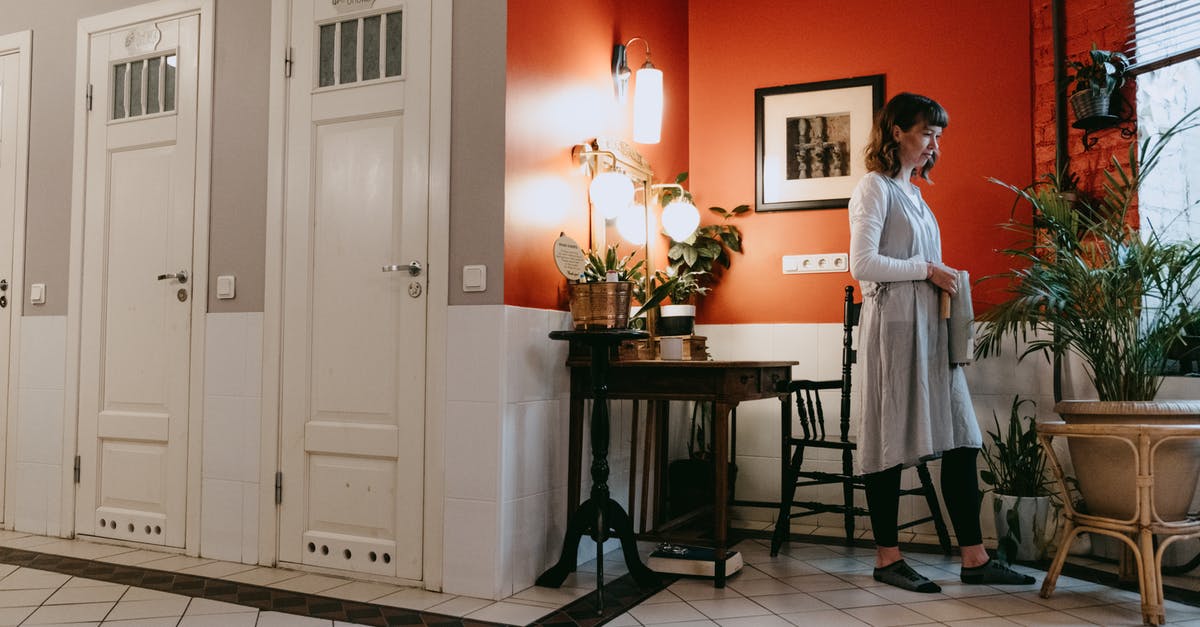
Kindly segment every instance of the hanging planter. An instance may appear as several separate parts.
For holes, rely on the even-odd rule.
[[[1071,95],[1069,101],[1076,118],[1079,121],[1109,116],[1111,97],[1111,92],[1105,92],[1088,89],[1083,91],[1078,91]]]

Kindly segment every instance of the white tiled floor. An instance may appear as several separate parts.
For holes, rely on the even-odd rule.
[[[957,561],[939,554],[907,553],[910,563],[943,586],[940,594],[915,594],[876,583],[871,576],[872,549],[795,542],[785,547],[779,556],[770,558],[767,540],[745,540],[738,545],[747,565],[721,589],[713,588],[710,581],[684,578],[608,623],[614,627],[650,625],[748,627],[803,625],[867,625],[880,627],[906,625],[1000,626],[1005,625],[1140,625],[1140,602],[1138,594],[1062,576],[1050,600],[1037,595],[1043,572],[1018,566],[1038,578],[1038,585],[1011,587],[968,586],[959,584]],[[527,624],[591,591],[595,572],[586,563],[559,589],[530,588],[500,602],[340,578],[8,532],[0,532],[0,545],[97,560],[225,578],[248,583],[502,623]],[[0,625],[246,626],[332,626],[345,623],[259,610],[243,606],[0,564]],[[1166,613],[1170,625],[1200,627],[1200,608],[1168,601]],[[626,570],[618,552],[606,557],[606,579],[620,577]]]

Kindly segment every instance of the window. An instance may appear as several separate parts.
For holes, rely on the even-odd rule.
[[[401,76],[402,12],[397,11],[381,15],[379,14],[320,25],[318,29],[318,65],[317,86],[324,87]]]
[[[113,68],[111,120],[117,120],[174,111],[175,107],[176,59],[175,53],[115,64]]]

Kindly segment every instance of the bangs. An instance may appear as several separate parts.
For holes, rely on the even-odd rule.
[[[926,122],[927,125],[934,126],[938,126],[944,128],[948,127],[949,121],[949,117],[947,111],[938,103],[931,99],[923,98],[924,102],[920,102],[921,108],[918,117]]]

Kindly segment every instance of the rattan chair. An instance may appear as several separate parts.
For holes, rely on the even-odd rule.
[[[1113,517],[1082,513],[1075,509],[1070,499],[1063,499],[1064,517],[1057,551],[1041,587],[1040,597],[1048,598],[1053,592],[1074,538],[1081,533],[1101,534],[1116,538],[1122,542],[1135,562],[1141,596],[1142,617],[1146,624],[1165,624],[1162,579],[1162,562],[1165,551],[1174,542],[1200,536],[1200,520],[1193,516],[1178,520],[1163,520],[1155,506],[1155,457],[1164,443],[1186,439],[1200,439],[1200,425],[1104,424],[1068,424],[1061,421],[1038,424],[1038,438],[1046,453],[1062,494],[1068,494],[1066,477],[1052,445],[1054,437],[1100,439],[1117,442],[1116,446],[1130,449],[1137,475],[1131,482],[1136,496],[1133,511],[1128,517]],[[1155,549],[1155,536],[1160,539]]]
[[[850,434],[851,378],[852,366],[857,360],[852,336],[860,318],[861,304],[854,302],[854,286],[846,286],[844,300],[842,375],[840,379],[819,381],[803,380],[791,381],[781,393],[781,502],[771,545],[771,555],[776,555],[782,543],[789,538],[791,519],[823,513],[842,513],[847,545],[853,541],[856,516],[869,516],[868,509],[855,505],[854,491],[864,489],[863,479],[853,473],[853,455],[858,446]],[[925,459],[915,466],[921,483],[918,487],[900,490],[901,496],[919,496],[925,499],[930,515],[903,523],[898,528],[905,529],[927,522],[933,522],[943,551],[948,555],[951,550],[950,538]],[[841,472],[832,473],[814,470],[806,466],[806,451],[813,448],[838,450],[841,454]],[[838,483],[841,487],[842,498],[840,503],[795,500],[797,488]],[[820,394],[821,390],[840,390],[840,418],[837,433],[827,433]],[[794,434],[792,405],[797,409],[801,434]]]

